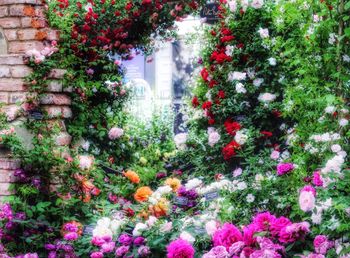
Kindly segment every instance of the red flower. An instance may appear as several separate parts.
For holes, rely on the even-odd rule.
[[[221,31],[221,33],[225,36],[231,35],[232,34],[231,30],[230,30],[226,28],[222,28]]]
[[[221,39],[220,39],[222,43],[228,42],[233,40],[234,39],[236,38],[233,36],[223,36],[225,37],[221,37]]]
[[[218,34],[213,30],[210,32],[212,36],[216,36]]]
[[[204,81],[208,81],[209,74],[206,68],[203,68],[201,72],[201,77],[202,77]]]
[[[269,131],[261,131],[260,133],[264,135],[264,137],[272,137],[273,135],[273,133]]]
[[[204,109],[210,109],[212,106],[212,102],[208,101],[205,101],[202,105],[202,109],[206,110]]]
[[[196,96],[194,96],[192,100],[192,105],[194,108],[198,107],[200,103],[199,104],[198,97]]]
[[[215,124],[215,120],[212,118],[211,117],[208,121],[208,124],[211,125]]]
[[[215,60],[218,64],[221,64],[227,61],[232,61],[232,59],[229,55],[228,57],[224,52],[219,53],[221,52],[214,51],[211,56],[210,59],[211,61]]]
[[[209,88],[213,88],[214,86],[218,84],[218,82],[214,80],[211,80],[209,84]]]
[[[225,121],[224,125],[228,134],[232,136],[235,136],[236,132],[241,129],[241,125],[237,122],[233,122],[229,119]]]
[[[130,2],[128,2],[125,7],[125,8],[128,12],[132,7],[132,3]]]
[[[272,113],[274,116],[278,118],[281,117],[282,113],[281,112],[277,110],[273,110]]]
[[[236,155],[236,150],[240,148],[240,145],[234,140],[229,143],[222,149],[222,153],[225,160],[229,160],[230,159],[234,156]]]
[[[152,0],[143,0],[142,3],[142,5],[147,5],[152,3]]]
[[[225,97],[225,92],[223,90],[219,90],[218,95],[218,96],[220,99],[224,99]]]

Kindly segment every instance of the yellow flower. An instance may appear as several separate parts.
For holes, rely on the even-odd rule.
[[[171,187],[174,192],[178,192],[176,191],[180,188],[181,184],[181,181],[179,179],[175,178],[168,178],[167,180],[166,178],[165,184]]]

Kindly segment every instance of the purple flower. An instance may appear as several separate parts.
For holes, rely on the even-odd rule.
[[[48,258],[56,258],[57,257],[57,253],[54,251],[50,251],[48,255]]]
[[[128,246],[132,243],[132,237],[126,234],[121,234],[118,239],[118,242],[123,245]]]
[[[12,209],[9,203],[7,203],[1,206],[0,207],[0,220],[3,219],[12,220],[13,218],[13,214]]]
[[[122,257],[126,254],[127,254],[129,250],[129,246],[122,246],[118,248],[117,249],[115,253],[116,256],[118,257]]]
[[[26,214],[23,212],[19,212],[15,214],[14,218],[17,220],[25,220],[26,218]]]
[[[75,232],[68,232],[70,233],[66,233],[64,236],[64,239],[68,241],[74,241],[78,239],[79,235]]]
[[[94,70],[90,68],[86,70],[86,73],[89,75],[93,75],[94,74]]]
[[[166,173],[164,172],[159,172],[156,174],[156,178],[159,179],[161,179],[166,177]]]
[[[45,244],[45,246],[44,246],[46,250],[47,250],[51,251],[56,250],[57,246],[56,248],[56,245],[52,244]]]
[[[78,230],[78,229],[77,225],[76,225],[72,223],[66,223],[64,226],[64,230],[66,231],[73,232],[77,232]]]
[[[14,176],[17,177],[17,181],[22,182],[28,181],[27,180],[27,176],[24,170],[19,168],[20,169],[16,169],[14,173]]]
[[[92,254],[91,252],[90,258],[103,258],[104,254],[103,256],[103,252],[93,252]]]
[[[33,178],[32,180],[32,184],[35,188],[39,189],[41,185],[41,179],[39,178]]]
[[[110,242],[102,244],[101,249],[102,252],[105,253],[109,253],[113,251],[115,247],[115,242]]]
[[[139,246],[143,245],[145,241],[144,237],[138,236],[140,237],[137,237],[135,238],[133,243],[135,244],[133,245]]]

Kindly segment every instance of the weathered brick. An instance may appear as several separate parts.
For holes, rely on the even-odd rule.
[[[23,81],[20,79],[6,79],[2,78],[1,80],[0,78],[0,92],[3,91],[8,91],[12,92],[19,91],[24,91],[25,89]]]
[[[14,170],[6,170],[0,169],[0,183],[12,183],[16,181],[16,177],[14,175]]]
[[[40,103],[46,105],[69,105],[71,104],[71,100],[67,95],[63,94],[46,94],[40,99]]]
[[[28,28],[30,29],[25,29],[19,30],[17,31],[18,39],[21,40],[31,40],[35,39],[35,34],[36,36],[37,30],[35,29]]]
[[[10,28],[19,28],[21,26],[20,19],[15,17],[7,17],[3,18],[0,18],[0,27],[5,28],[3,29]]]
[[[49,77],[49,78],[56,79],[62,79],[64,76],[66,72],[66,70],[64,69],[54,69],[50,72]]]
[[[16,66],[11,66],[10,69],[12,77],[17,78],[23,78],[29,75],[32,71],[32,69],[27,66],[23,65],[18,65]]]
[[[13,54],[11,55],[0,55],[0,65],[15,65],[24,64],[23,57],[24,56],[20,55]]]
[[[13,29],[6,29],[5,31],[4,29],[4,33],[5,35],[7,40],[10,41],[17,40],[17,30]]]
[[[11,92],[10,97],[9,103],[13,104],[18,103],[22,103],[26,98],[26,93],[12,93]]]
[[[8,105],[3,107],[0,110],[2,112],[5,114],[8,121],[12,121],[16,119],[19,116],[21,109],[22,108],[16,105]]]
[[[61,92],[63,87],[63,83],[60,81],[52,81],[48,83],[47,90],[49,92]]]
[[[15,159],[4,158],[0,158],[0,169],[5,170],[14,170],[18,168],[20,168],[20,161]]]
[[[71,118],[72,116],[72,112],[70,108],[65,106],[64,107],[56,106],[44,106],[44,109],[47,111],[49,118]]]
[[[27,16],[24,14],[24,10],[25,8],[29,8],[33,9],[34,14],[35,12],[34,7],[30,6],[27,6],[22,4],[20,5],[11,5],[9,8],[9,12],[10,16]]]
[[[9,94],[6,92],[0,92],[0,105],[1,103],[6,104],[8,104],[8,98]]]
[[[0,183],[0,196],[4,196],[13,195],[15,192],[12,190],[10,190],[11,183]]]
[[[21,23],[23,28],[44,28],[48,26],[47,22],[44,18],[36,17],[24,17],[22,18],[21,19]]]
[[[9,42],[9,50],[8,48],[9,53],[24,53],[29,50],[36,49],[38,49],[39,50],[44,48],[44,46],[43,42],[37,41],[11,41],[13,42]]]
[[[1,0],[0,5],[18,4],[27,4],[40,5],[42,4],[42,0]]]
[[[8,16],[8,7],[6,6],[1,6],[0,9],[0,17],[3,17]]]
[[[0,65],[0,78],[9,77],[11,77],[10,68],[9,66],[4,65]]]
[[[64,107],[62,107],[62,114],[63,118],[71,118],[72,116],[72,111],[70,107],[66,106]]]
[[[47,35],[47,40],[54,41],[52,40],[57,40],[55,41],[59,40],[60,34],[58,30],[48,30]]]

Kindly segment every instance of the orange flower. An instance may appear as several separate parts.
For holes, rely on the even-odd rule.
[[[166,216],[169,209],[169,203],[165,198],[161,198],[156,205],[151,205],[149,208],[150,213],[156,217],[158,218],[164,216]]]
[[[133,171],[129,170],[125,172],[124,175],[127,178],[133,183],[138,184],[140,181],[140,179],[137,173]]]
[[[152,190],[148,187],[142,187],[138,189],[137,190],[134,195],[134,199],[139,202],[143,202],[148,200],[149,196],[153,193]]]
[[[175,178],[168,178],[165,182],[165,184],[171,187],[174,192],[178,192],[176,191],[180,188],[181,184],[181,181],[179,179]]]

